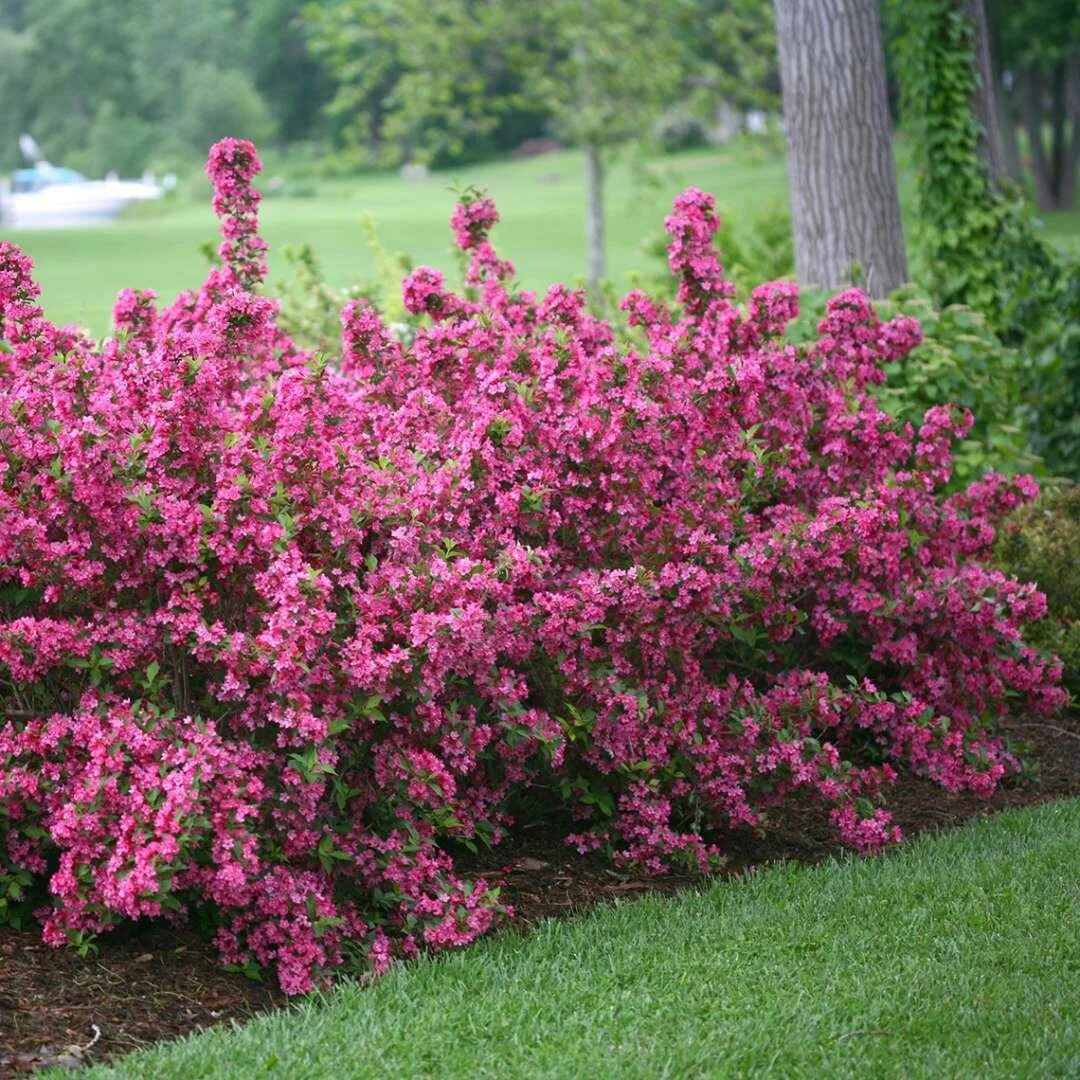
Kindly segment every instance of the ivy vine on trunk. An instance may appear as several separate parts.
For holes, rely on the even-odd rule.
[[[910,134],[916,174],[916,241],[931,289],[939,305],[966,304],[983,314],[1002,341],[1023,351],[1029,381],[1031,443],[1054,473],[1080,478],[1080,337],[1073,328],[1080,317],[1080,288],[1076,287],[1077,268],[1036,235],[1022,192],[1005,179],[992,176],[986,134],[980,119],[989,100],[980,82],[979,50],[986,47],[978,38],[980,0],[891,0],[889,13],[898,28],[896,56],[905,122]]]

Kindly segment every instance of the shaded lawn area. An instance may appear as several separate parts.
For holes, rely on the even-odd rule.
[[[399,967],[368,989],[348,983],[336,992],[259,1018],[240,1030],[219,1029],[81,1073],[87,1077],[659,1077],[768,1075],[783,1076],[1074,1076],[1080,1074],[1080,884],[1080,799],[1001,813],[949,833],[922,837],[884,858],[777,867],[676,898],[653,896],[603,907],[582,918],[544,922],[526,934],[504,934],[468,950]]]

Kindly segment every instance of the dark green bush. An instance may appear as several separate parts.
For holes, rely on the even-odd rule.
[[[1067,264],[1053,299],[1052,316],[1043,323],[1026,347],[1031,366],[1031,391],[1029,397],[1032,414],[1033,449],[1044,458],[1051,473],[1068,477],[1074,481],[1080,480],[1080,263]]]
[[[1002,528],[997,547],[997,555],[1004,569],[1022,580],[1036,582],[1047,598],[1048,615],[1029,629],[1028,640],[1036,647],[1061,657],[1065,664],[1063,681],[1073,697],[1072,708],[1076,711],[1080,694],[1080,485],[1068,488],[1045,491],[1038,501],[1018,509]]]

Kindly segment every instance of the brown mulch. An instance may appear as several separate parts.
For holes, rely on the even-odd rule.
[[[213,946],[193,932],[153,925],[139,926],[103,937],[98,955],[82,959],[72,950],[55,950],[43,945],[36,930],[0,929],[0,1079],[22,1075],[47,1065],[76,1065],[115,1058],[146,1043],[249,1017],[287,1002],[273,987],[220,969]],[[518,926],[578,911],[598,903],[649,891],[676,892],[698,883],[700,879],[676,876],[646,881],[594,858],[581,858],[556,839],[524,830],[475,866],[474,873],[504,879],[503,896],[515,909]],[[1004,809],[1080,794],[1080,724],[1063,719],[1055,723],[1016,723],[1007,733],[1032,744],[1039,775],[1038,783],[1004,788],[989,800],[946,792],[926,780],[901,775],[888,802],[906,835],[937,830]],[[824,815],[814,807],[785,808],[766,840],[745,832],[725,838],[729,873],[781,859],[815,862],[838,852]]]

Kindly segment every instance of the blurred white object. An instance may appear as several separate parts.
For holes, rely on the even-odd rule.
[[[91,181],[72,169],[53,166],[44,161],[38,161],[34,168],[18,170],[14,173],[6,190],[0,189],[0,222],[5,228],[26,229],[55,229],[80,227],[112,221],[127,206],[133,203],[158,199],[164,194],[164,189],[156,183],[118,179],[114,173],[102,181]]]
[[[768,118],[766,113],[761,110],[752,110],[746,113],[745,122],[746,130],[750,133],[756,135],[762,135],[767,133],[768,129]]]
[[[727,101],[721,100],[715,107],[712,127],[710,133],[710,142],[714,145],[722,145],[731,141],[739,132],[741,119],[737,110]]]
[[[36,164],[43,156],[38,145],[31,135],[25,133],[20,136],[18,141],[21,153],[27,160]]]

